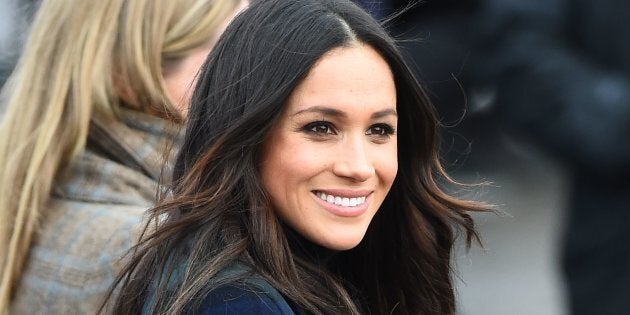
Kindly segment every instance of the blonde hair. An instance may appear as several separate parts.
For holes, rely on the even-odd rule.
[[[167,96],[163,76],[165,67],[176,62],[196,48],[209,44],[216,32],[241,1],[233,0],[111,0],[104,1],[66,0],[44,0],[36,15],[31,31],[15,70],[0,93],[0,101],[6,110],[0,124],[0,314],[7,312],[12,291],[19,279],[29,251],[32,237],[36,232],[54,181],[85,148],[91,117],[98,115],[115,119],[119,106],[127,106],[178,122],[183,119]]]

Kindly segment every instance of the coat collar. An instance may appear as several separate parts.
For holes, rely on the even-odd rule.
[[[106,119],[97,115],[92,119],[86,149],[62,176],[57,180],[52,195],[58,198],[89,202],[95,202],[149,206],[154,204],[157,194],[158,182],[168,162],[173,160],[180,125],[158,117],[127,109],[122,109],[115,119]]]

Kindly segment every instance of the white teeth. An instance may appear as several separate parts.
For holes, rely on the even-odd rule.
[[[357,198],[351,198],[349,201],[349,205],[352,206],[352,207],[357,205]]]
[[[316,192],[316,195],[321,199],[326,202],[340,206],[347,207],[352,207],[360,205],[364,203],[366,199],[366,196],[351,198],[343,197],[328,195],[322,192]]]

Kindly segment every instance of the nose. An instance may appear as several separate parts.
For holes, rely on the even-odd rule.
[[[348,139],[348,141],[344,141],[339,144],[337,152],[332,153],[336,155],[334,157],[333,173],[337,176],[347,178],[359,182],[363,182],[367,180],[376,173],[372,162],[370,156],[369,148],[364,139]]]

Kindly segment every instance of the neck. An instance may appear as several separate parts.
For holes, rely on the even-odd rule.
[[[327,267],[328,265],[339,252],[319,245],[305,238],[290,227],[283,225],[286,237],[290,247],[294,255],[302,259],[323,267]]]

